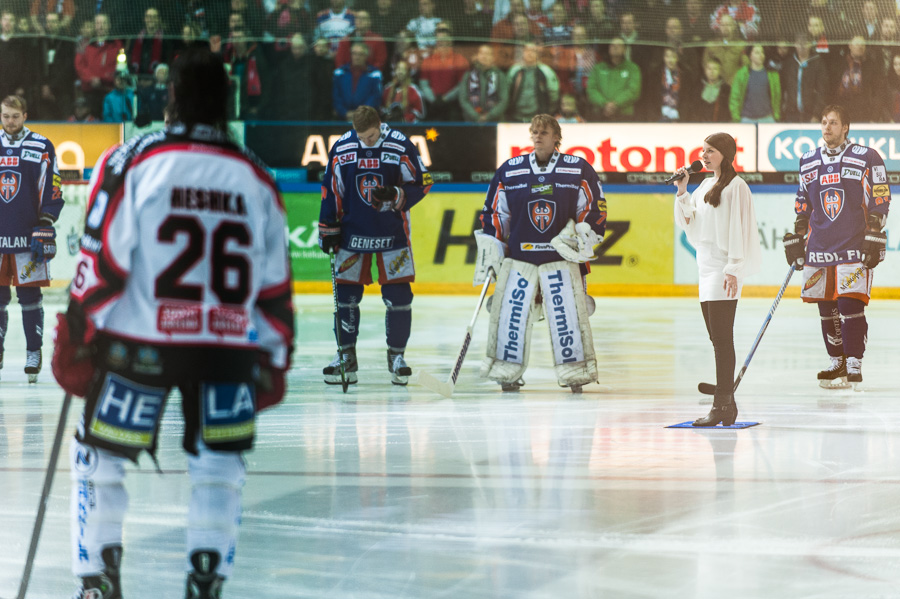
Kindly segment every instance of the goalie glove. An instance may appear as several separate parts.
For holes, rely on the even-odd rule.
[[[549,242],[564,260],[577,263],[583,263],[595,259],[593,248],[602,242],[602,237],[596,234],[588,223],[583,222],[576,224],[570,219],[563,230]]]
[[[482,231],[476,230],[474,233],[477,247],[476,266],[473,281],[473,286],[481,286],[492,271],[495,278],[500,271],[502,260],[507,256],[507,245],[497,238],[487,234]]]
[[[386,187],[382,186],[377,186],[371,193],[370,197],[373,208],[381,212],[387,212],[392,210],[401,211],[405,198],[405,194],[401,187],[393,186]]]
[[[38,226],[33,227],[31,242],[32,259],[37,263],[46,262],[52,259],[57,254],[57,249],[55,240],[56,236],[55,230],[49,217],[45,216],[40,219]]]

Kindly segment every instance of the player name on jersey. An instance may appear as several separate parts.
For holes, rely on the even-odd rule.
[[[193,188],[173,187],[170,201],[172,209],[215,212],[237,215],[247,215],[243,195],[220,190]]]

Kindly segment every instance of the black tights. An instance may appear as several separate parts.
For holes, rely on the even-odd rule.
[[[733,339],[733,328],[737,302],[736,300],[710,301],[700,303],[707,330],[714,349],[716,365],[716,396],[733,394],[735,362],[735,355]]]

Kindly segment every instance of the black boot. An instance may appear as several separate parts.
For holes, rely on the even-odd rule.
[[[698,427],[709,427],[716,426],[721,422],[723,426],[729,426],[733,425],[737,417],[738,411],[733,394],[721,395],[714,395],[714,403],[708,415],[693,422],[692,425]]]
[[[185,597],[187,599],[221,599],[222,587],[225,579],[216,573],[216,569],[221,559],[220,554],[213,550],[198,550],[191,553],[190,560],[194,570],[188,574]]]

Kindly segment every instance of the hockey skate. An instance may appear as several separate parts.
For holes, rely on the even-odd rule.
[[[198,550],[191,554],[190,561],[194,569],[188,574],[186,586],[185,599],[220,599],[225,578],[215,572],[221,558],[219,552],[212,550]]]
[[[828,389],[844,389],[849,388],[847,378],[848,374],[847,369],[846,360],[844,356],[835,357],[832,355],[830,367],[818,373],[817,377],[819,381],[820,387]]]
[[[103,572],[96,576],[83,577],[81,587],[77,590],[71,599],[121,599],[120,570],[122,546],[117,545],[103,548],[101,556],[105,565]]]
[[[502,392],[516,392],[525,385],[525,381],[520,377],[518,380],[510,382],[500,382]]]
[[[862,382],[861,365],[861,358],[848,357],[846,360],[847,380],[848,384],[852,387],[854,391],[858,390],[858,385]]]
[[[338,352],[337,352],[331,363],[323,369],[324,380],[325,384],[338,385],[342,384],[340,368],[342,358],[343,360],[345,376],[348,384],[354,384],[358,382],[357,372],[358,366],[355,347],[348,347]]]
[[[408,379],[412,374],[411,368],[406,364],[403,351],[398,352],[391,349],[387,349],[387,357],[388,367],[391,374],[391,380],[393,384],[403,386],[408,385]]]
[[[42,358],[41,349],[33,351],[26,351],[26,363],[24,371],[28,376],[28,383],[36,383],[39,372],[40,373],[42,365]]]

